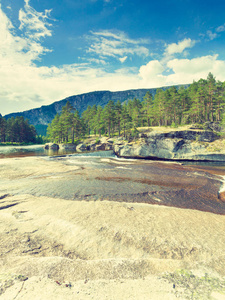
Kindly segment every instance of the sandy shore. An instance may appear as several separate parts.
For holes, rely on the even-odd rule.
[[[144,203],[117,202],[106,200],[98,201],[89,199],[77,201],[66,199],[25,193],[26,189],[31,192],[30,184],[32,180],[34,188],[40,178],[50,183],[60,177],[67,178],[71,173],[81,171],[81,166],[73,164],[66,164],[59,161],[50,161],[34,158],[5,159],[0,161],[0,178],[1,184],[0,201],[0,299],[139,299],[224,299],[225,284],[224,280],[225,272],[225,216],[197,210],[169,207]],[[192,273],[187,273],[177,270],[188,270]],[[85,174],[90,176],[89,171]]]

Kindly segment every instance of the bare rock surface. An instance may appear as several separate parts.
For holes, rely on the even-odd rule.
[[[203,190],[208,185],[207,197],[214,199],[202,208],[215,207],[224,202],[213,196],[222,185],[216,169],[212,168],[207,172],[203,169],[178,165],[158,163],[141,163],[134,161],[104,160],[96,166],[90,163],[79,161],[73,163],[63,158],[48,160],[34,158],[1,159],[0,170],[0,287],[1,299],[137,299],[191,299],[192,291],[199,292],[198,285],[193,287],[168,280],[164,273],[172,274],[181,269],[188,269],[202,278],[207,273],[210,278],[216,278],[221,285],[211,287],[209,294],[216,299],[224,295],[225,258],[224,254],[225,242],[225,215],[193,209],[198,196],[203,198]],[[99,183],[99,187],[105,186],[109,173],[113,179],[111,185],[122,182],[122,188],[132,189],[132,182],[135,184],[133,188],[142,189],[143,187],[159,191],[152,196],[161,198],[150,204],[145,201],[141,202],[139,194],[139,201],[130,200],[128,191],[126,201],[117,190],[119,186],[113,187],[118,201],[114,201],[109,197],[110,189],[99,192],[100,200],[92,198],[78,192],[80,200],[65,198],[59,190],[65,183],[71,180],[76,187],[78,177],[85,181],[87,187],[92,180]],[[185,184],[188,191],[192,190],[196,196],[189,209],[164,205],[177,194],[176,193],[165,200],[160,195],[160,191],[171,193],[178,189],[185,189]],[[43,181],[50,185],[55,181],[55,195],[40,195]],[[152,169],[151,176],[155,175],[151,182],[138,182],[136,176],[146,176],[148,169]],[[162,178],[160,168],[174,176]],[[34,189],[39,185],[39,193]],[[71,189],[72,183],[66,187]],[[164,201],[163,205],[159,201]]]
[[[218,150],[217,144],[218,146],[217,140],[220,138],[217,134],[211,131],[199,130],[191,130],[190,128],[187,130],[179,130],[164,132],[150,129],[150,132],[140,133],[138,141],[131,143],[115,143],[114,150],[119,157],[144,158],[148,158],[153,157],[163,159],[177,160],[210,161],[225,161],[224,143]]]

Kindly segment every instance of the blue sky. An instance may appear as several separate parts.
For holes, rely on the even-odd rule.
[[[21,111],[46,105],[69,96],[99,90],[108,90],[115,91],[140,88],[149,88],[186,83],[190,83],[201,78],[206,78],[208,73],[212,72],[217,80],[225,81],[225,3],[221,0],[208,1],[190,0],[147,1],[137,0],[63,0],[0,0],[0,79],[1,83],[0,98],[0,113],[5,114],[12,112]]]

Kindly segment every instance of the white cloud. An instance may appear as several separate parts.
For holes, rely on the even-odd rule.
[[[86,59],[84,58],[81,59],[84,60],[85,60],[91,63],[93,63],[105,65],[107,64],[104,59],[90,58]]]
[[[178,43],[174,43],[167,45],[165,52],[165,55],[169,55],[169,56],[174,54],[181,53],[187,48],[191,48],[195,45],[196,41],[192,40],[189,38],[187,39],[182,40],[184,41],[179,41]]]
[[[141,83],[146,86],[148,83],[148,87],[152,86],[161,86],[191,83],[195,80],[197,81],[201,78],[207,78],[208,73],[211,72],[215,76],[217,80],[225,81],[225,61],[218,59],[218,55],[209,55],[190,59],[171,59],[164,65],[158,60],[151,61],[146,65],[142,66],[139,71],[139,75],[141,78]],[[163,74],[167,67],[170,69],[170,74],[166,75]]]
[[[127,56],[119,58],[120,62],[123,63],[127,60]]]
[[[179,83],[183,83],[187,82],[191,83],[194,80],[198,80],[201,78],[206,78],[209,72],[213,73],[217,80],[225,81],[225,61],[218,60],[218,55],[212,55],[214,56],[207,55],[209,56],[205,56],[192,59],[175,59],[168,62],[167,66],[173,70],[174,74],[168,76],[167,82]]]
[[[42,40],[50,36],[52,32],[48,29],[49,11],[40,13],[31,8],[28,0],[26,0],[24,9],[20,10],[21,29],[24,35],[18,36],[15,29],[10,21],[0,8],[0,80],[1,84],[0,97],[0,113],[4,114],[16,111],[21,111],[48,104],[72,95],[99,90],[109,90],[113,91],[130,89],[158,87],[175,84],[190,83],[195,79],[206,78],[210,71],[218,80],[225,81],[225,62],[218,59],[218,55],[198,57],[193,59],[175,59],[175,54],[185,54],[185,50],[194,46],[195,42],[189,39],[168,45],[161,60],[152,60],[138,69],[132,68],[122,68],[110,73],[106,71],[108,64],[106,64],[107,58],[114,57],[123,63],[134,54],[146,58],[149,54],[149,50],[144,46],[148,41],[142,39],[132,40],[122,32],[101,31],[92,33],[88,38],[91,43],[89,51],[97,56],[87,58],[83,63],[49,67],[38,67],[34,62],[49,50],[43,47]],[[91,68],[90,63],[98,64],[102,67]]]
[[[139,73],[142,78],[146,78],[156,76],[164,71],[164,68],[162,64],[157,60],[152,60],[154,61],[150,61],[148,64],[141,66]]]
[[[224,32],[225,30],[225,24],[222,25],[216,28],[216,31],[219,32]]]
[[[125,56],[130,55],[145,56],[149,56],[149,50],[142,45],[147,43],[148,41],[143,39],[135,40],[128,38],[123,32],[119,32],[115,33],[108,31],[100,31],[98,32],[92,32],[87,38],[91,44],[87,52],[96,55],[106,57],[113,57],[119,59],[119,60]]]
[[[41,13],[38,13],[33,9],[29,6],[28,0],[26,0],[25,8],[26,12],[22,10],[19,12],[23,11],[22,18],[20,15],[21,26],[20,24],[20,29],[24,31],[25,35],[24,37],[16,36],[13,30],[14,28],[11,22],[3,12],[0,5],[0,41],[1,39],[0,48],[0,62],[1,66],[8,66],[16,64],[24,65],[28,65],[32,64],[35,60],[39,60],[42,55],[49,51],[49,50],[43,47],[41,42],[37,40],[41,37],[49,36],[51,33],[47,30],[46,25],[46,20],[47,16]]]
[[[0,71],[0,80],[1,84],[0,97],[0,113],[4,114],[16,111],[21,111],[37,107],[41,104],[46,105],[71,95],[105,89],[114,90],[121,90],[129,88],[138,87],[137,76],[128,71],[123,70],[113,73],[108,73],[102,68],[90,68],[88,63],[65,65],[58,67],[39,67],[34,63],[38,59],[48,50],[43,47],[41,42],[42,38],[49,36],[50,32],[46,28],[46,21],[45,14],[39,13],[30,8],[28,0],[25,5],[24,12],[20,18],[22,24],[20,28],[27,34],[21,37],[15,34],[15,29],[10,21],[0,8]],[[96,61],[93,57],[95,63],[105,64],[104,60],[99,59]],[[31,34],[31,30],[34,34],[34,39]],[[31,10],[31,14],[27,13]]]
[[[48,26],[52,26],[48,23],[48,21],[51,10],[45,10],[44,14],[43,12],[38,12],[29,5],[29,0],[24,0],[25,4],[24,9],[20,9],[19,13],[19,17],[20,25],[19,29],[25,31],[25,36],[26,36],[33,40],[40,40],[40,38],[43,38],[47,36],[51,36],[52,35],[51,30],[48,29]]]
[[[207,36],[208,36],[210,40],[212,40],[216,38],[218,36],[217,33],[214,33],[210,30],[207,31]]]
[[[141,66],[139,70],[139,76],[141,79],[142,86],[143,85],[150,87],[159,87],[165,84],[165,76],[162,75],[162,74],[165,69],[165,68],[161,62],[157,60],[153,60],[151,61],[145,65]]]

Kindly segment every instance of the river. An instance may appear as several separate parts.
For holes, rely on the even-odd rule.
[[[87,153],[50,152],[43,149],[42,145],[33,146],[0,147],[0,169],[2,176],[0,180],[1,186],[1,194],[11,194],[15,195],[30,194],[36,196],[40,196],[55,197],[63,199],[76,201],[81,200],[91,201],[102,200],[147,203],[157,205],[163,205],[182,208],[194,209],[211,212],[219,214],[225,214],[225,203],[221,197],[219,197],[219,192],[223,191],[223,179],[225,175],[225,168],[224,164],[218,163],[207,163],[173,162],[117,158],[112,151],[106,151]],[[64,166],[63,171],[59,171],[57,166]],[[38,176],[36,171],[37,165],[37,162],[39,167]],[[46,172],[47,166],[50,171]]]

